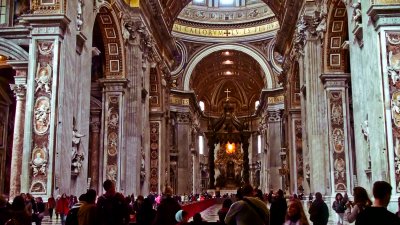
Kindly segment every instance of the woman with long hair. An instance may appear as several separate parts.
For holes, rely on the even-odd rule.
[[[307,218],[303,209],[303,207],[301,201],[297,199],[291,199],[288,204],[287,212],[286,214],[285,221],[284,225],[293,225],[291,224],[300,225],[309,225]]]
[[[344,219],[344,215],[346,207],[346,202],[345,202],[342,194],[341,193],[337,193],[334,201],[332,207],[334,210],[338,215],[338,225],[343,225]]]
[[[347,221],[352,224],[356,219],[359,213],[365,209],[366,207],[370,207],[372,204],[371,200],[369,199],[367,191],[362,187],[354,187],[353,191],[354,201],[353,203],[349,201],[346,205],[348,207],[347,208],[345,213],[347,217]]]

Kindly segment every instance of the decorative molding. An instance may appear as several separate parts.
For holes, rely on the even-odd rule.
[[[158,122],[150,122],[150,191],[153,192],[158,192],[159,175],[159,167],[158,163],[159,155],[159,148],[160,142],[159,138],[160,134],[160,123]]]

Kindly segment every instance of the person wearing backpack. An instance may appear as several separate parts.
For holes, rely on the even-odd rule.
[[[97,203],[97,207],[100,225],[127,225],[130,219],[129,214],[129,208],[128,204],[125,200],[124,196],[120,193],[116,192],[115,185],[112,180],[106,180],[103,184],[103,188],[105,189],[106,193],[99,197]]]
[[[229,210],[224,220],[225,224],[248,225],[248,224],[257,225],[269,225],[269,218],[270,214],[266,204],[258,198],[254,196],[254,192],[252,186],[247,183],[244,187],[238,190],[238,195],[244,197],[240,197],[240,199],[231,205]]]
[[[79,200],[78,202],[74,204],[68,212],[66,219],[65,225],[79,225],[78,220],[78,213],[80,208],[86,201],[86,196],[87,195],[83,194],[81,196],[80,194]]]

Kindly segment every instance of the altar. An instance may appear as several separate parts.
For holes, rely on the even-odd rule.
[[[232,195],[236,195],[237,191],[237,189],[223,189],[219,190],[219,192],[221,197],[225,195],[225,194]],[[215,189],[208,189],[207,192],[209,194],[213,196],[213,197],[216,196],[217,190]]]

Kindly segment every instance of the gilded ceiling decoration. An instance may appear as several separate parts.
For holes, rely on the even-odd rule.
[[[194,91],[199,101],[204,101],[205,105],[205,113],[214,116],[219,116],[223,111],[223,105],[228,94],[230,101],[234,104],[236,116],[247,116],[255,111],[255,103],[259,98],[261,91],[265,85],[264,75],[258,62],[246,54],[238,51],[228,50],[230,51],[219,51],[211,54],[202,60],[196,67],[191,78],[190,85]]]

